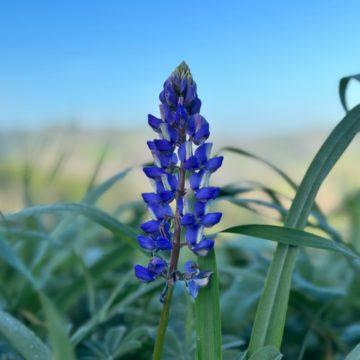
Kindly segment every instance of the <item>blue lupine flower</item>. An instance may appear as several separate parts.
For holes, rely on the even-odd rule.
[[[222,214],[218,212],[208,212],[208,204],[219,195],[219,188],[210,186],[210,176],[221,167],[224,158],[220,156],[211,158],[212,143],[206,142],[210,134],[209,125],[205,118],[200,114],[201,102],[197,95],[197,88],[189,69],[185,63],[181,63],[165,82],[163,90],[160,94],[160,118],[148,114],[148,124],[160,137],[147,143],[154,160],[154,165],[143,167],[144,174],[150,179],[153,186],[153,192],[143,193],[142,196],[152,219],[147,221],[140,226],[145,235],[139,235],[137,239],[140,246],[150,253],[152,257],[147,267],[135,265],[135,274],[141,281],[150,282],[161,276],[167,279],[166,288],[178,280],[184,280],[192,297],[196,298],[199,288],[206,286],[210,279],[212,273],[208,271],[200,271],[195,263],[189,262],[185,264],[186,273],[181,273],[177,268],[180,249],[184,244],[198,256],[205,256],[214,248],[214,240],[207,238],[203,229],[212,227],[220,221]],[[159,254],[163,251],[170,252],[170,262],[163,260]],[[186,244],[180,243],[181,233],[185,235]]]
[[[186,271],[183,277],[186,283],[189,293],[192,297],[194,299],[197,297],[199,288],[204,287],[208,284],[212,275],[212,272],[208,271],[206,271],[200,272],[197,266],[197,264],[191,261],[187,261],[184,266]]]

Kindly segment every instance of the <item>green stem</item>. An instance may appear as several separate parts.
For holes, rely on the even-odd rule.
[[[298,247],[279,244],[276,250],[266,278],[264,289],[257,311],[250,341],[248,353],[249,357],[262,347],[267,345],[271,345],[280,348],[284,329],[290,291],[291,289],[291,279],[298,250]],[[310,212],[314,205],[315,198],[322,183],[337,161],[351,142],[356,134],[360,131],[360,106],[356,106],[353,110],[348,113],[345,117],[335,128],[323,144],[310,165],[297,191],[286,218],[284,225],[291,228],[302,229],[305,227]]]
[[[177,268],[181,246],[181,232],[179,202],[185,194],[185,185],[186,171],[182,161],[179,170],[179,181],[176,193],[176,208],[174,220],[174,225],[173,248],[171,252],[168,276],[168,290],[164,300],[162,311],[161,313],[159,326],[153,354],[153,360],[160,360],[168,322],[170,310],[170,306],[173,292],[174,283],[172,277]],[[182,142],[186,141],[186,134],[184,129],[180,134]]]
[[[170,308],[173,292],[173,286],[169,285],[168,291],[163,304],[157,335],[154,348],[153,356],[153,360],[160,360],[163,348],[163,345],[165,337],[168,321],[169,318]]]

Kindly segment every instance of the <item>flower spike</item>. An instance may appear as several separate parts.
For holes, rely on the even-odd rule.
[[[195,299],[200,288],[206,286],[210,280],[212,273],[208,271],[200,271],[196,263],[192,262],[185,263],[185,272],[181,272],[178,268],[178,261],[181,248],[185,245],[197,256],[205,256],[214,248],[214,240],[206,238],[204,230],[215,225],[220,221],[222,214],[218,212],[208,212],[208,206],[219,194],[219,188],[210,186],[210,175],[221,167],[223,160],[223,156],[211,157],[212,143],[206,141],[210,135],[209,124],[204,117],[200,114],[201,102],[197,94],[197,88],[187,64],[183,61],[164,83],[163,89],[159,96],[160,102],[160,118],[148,114],[148,124],[160,137],[147,143],[154,160],[154,165],[144,167],[143,171],[153,184],[154,192],[143,193],[142,196],[152,220],[148,220],[141,225],[144,234],[137,237],[138,244],[152,256],[147,267],[136,265],[134,269],[137,277],[144,282],[151,282],[162,276],[166,279],[166,283],[161,298],[165,297],[169,286],[173,286],[175,281],[184,280],[191,296]],[[159,254],[163,252],[170,253],[170,258],[169,262],[162,259]],[[186,243],[180,243],[183,234]]]

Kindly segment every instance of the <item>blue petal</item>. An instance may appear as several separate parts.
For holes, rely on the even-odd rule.
[[[203,233],[203,227],[199,225],[193,225],[195,226],[190,226],[186,228],[185,236],[187,243],[191,246],[195,245],[198,241],[199,242],[202,237]]]
[[[148,250],[155,250],[155,244],[153,239],[145,236],[138,236],[137,239],[138,242],[141,247]]]
[[[179,147],[178,154],[180,161],[184,162],[192,156],[192,143],[189,141],[184,141]]]
[[[184,269],[185,267],[186,272],[191,274],[193,273],[197,273],[198,271],[198,267],[196,263],[192,261],[187,261],[184,265]]]
[[[209,213],[205,215],[200,219],[200,223],[204,226],[207,227],[211,227],[219,222],[222,216],[222,213],[218,212],[214,212],[216,213]]]
[[[166,83],[164,87],[164,92],[165,98],[167,103],[172,106],[176,106],[177,104],[177,97],[175,92],[171,84],[170,83]]]
[[[204,143],[198,147],[195,151],[195,155],[197,158],[200,164],[207,162],[210,156],[211,151],[213,143]]]
[[[160,110],[161,117],[163,121],[169,124],[173,124],[175,122],[176,118],[175,114],[174,113],[167,104],[162,104],[159,106]]]
[[[156,276],[158,276],[166,269],[167,265],[166,261],[165,261],[162,259],[154,256],[150,261],[148,265],[148,269],[154,274],[154,278]]]
[[[204,271],[199,273],[194,277],[191,279],[201,288],[207,286],[213,273],[209,271]]]
[[[144,232],[149,233],[154,233],[159,231],[159,227],[161,222],[156,220],[151,220],[142,224],[140,227]]]
[[[142,197],[145,203],[159,203],[161,201],[161,197],[158,194],[154,193],[141,193]]]
[[[148,209],[150,213],[152,216],[153,217],[158,220],[162,220],[168,217],[172,217],[173,215],[173,213],[171,207],[167,204],[158,204],[150,203],[152,204],[148,204]]]
[[[174,191],[176,190],[178,185],[178,181],[176,176],[171,174],[164,174],[162,177],[162,181],[164,188],[165,189],[169,191]]]
[[[214,241],[210,239],[205,239],[194,245],[191,248],[192,251],[199,256],[207,256],[208,252],[214,247]]]
[[[148,167],[144,167],[143,170],[147,177],[155,179],[161,177],[161,175],[165,173],[166,172],[162,169],[156,166],[150,166]]]
[[[189,112],[191,115],[198,114],[200,112],[201,106],[201,100],[198,98],[197,98],[191,103],[190,107]]]
[[[182,226],[187,226],[196,224],[195,223],[195,218],[193,214],[187,213],[189,214],[186,214],[181,218],[180,223]]]
[[[220,189],[217,187],[205,187],[196,192],[195,196],[197,200],[205,202],[209,200],[215,199],[219,194]]]
[[[165,98],[165,93],[163,89],[159,95],[159,99],[161,103],[165,103],[166,99]]]
[[[188,85],[185,98],[185,103],[186,105],[190,105],[190,104],[197,96],[196,90],[196,86],[194,82],[192,85]]]
[[[161,132],[165,140],[167,140],[174,144],[178,142],[179,138],[179,136],[177,130],[169,124],[164,122],[160,124],[160,126]]]
[[[160,151],[168,152],[172,152],[174,149],[174,145],[169,141],[162,139],[155,139],[154,142],[156,149]]]
[[[171,191],[160,191],[158,195],[161,201],[161,202],[165,203],[169,203],[170,202],[175,198],[175,194],[174,191],[173,191],[169,190]]]
[[[181,126],[183,126],[187,123],[188,119],[188,115],[186,110],[184,106],[180,105],[178,105],[176,110],[177,118],[178,116],[178,121]],[[181,97],[179,100],[182,99]]]
[[[199,218],[201,217],[205,214],[206,210],[206,203],[198,201],[194,203],[194,209],[196,217]]]
[[[144,282],[150,282],[154,280],[155,280],[155,278],[153,274],[149,269],[144,267],[140,265],[135,265],[134,269],[135,273],[135,276],[139,279]]]
[[[190,185],[193,190],[198,190],[200,186],[202,179],[202,177],[204,173],[205,172],[202,171],[195,173],[191,175],[190,180]]]
[[[187,280],[187,285],[189,293],[194,300],[195,300],[198,294],[199,288],[199,286],[192,280],[188,281]]]
[[[154,159],[157,160],[160,166],[165,169],[170,165],[173,159],[172,154],[166,154],[158,152],[156,155],[156,158],[154,155]]]
[[[160,124],[162,123],[161,119],[159,119],[156,117],[150,114],[148,116],[148,123],[153,130],[157,132],[160,132]]]
[[[219,156],[221,157],[215,157],[209,160],[204,166],[204,168],[212,173],[216,171],[217,169],[221,167],[223,160],[223,156]]]
[[[199,166],[199,164],[197,158],[195,156],[191,156],[190,158],[185,161],[184,166],[185,170],[197,170]]]
[[[187,80],[185,77],[181,79],[180,88],[180,93],[183,94],[184,94],[185,90],[186,91],[187,84]]]
[[[209,125],[206,121],[195,134],[193,138],[193,142],[197,145],[202,144],[208,138],[210,134],[209,129]]]
[[[157,150],[155,145],[153,141],[147,141],[147,144],[150,150],[152,151]]]
[[[161,236],[159,236],[155,241],[155,245],[158,250],[171,250],[173,246],[171,242],[166,238]]]

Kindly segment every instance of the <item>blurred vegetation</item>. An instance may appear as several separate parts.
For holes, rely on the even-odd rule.
[[[56,349],[68,349],[69,359],[74,348],[76,359],[150,359],[161,306],[159,299],[162,283],[142,284],[133,277],[133,264],[148,261],[137,246],[136,237],[141,222],[147,216],[139,194],[149,190],[150,186],[141,171],[141,164],[151,160],[144,141],[154,136],[150,133],[110,131],[97,132],[66,127],[41,131],[0,134],[0,208],[2,215],[0,226],[0,299],[1,309],[6,315],[0,317],[0,359],[26,359],[26,350],[21,351],[18,339],[3,330],[5,320],[17,329],[22,323],[56,353]],[[286,359],[342,360],[360,340],[360,264],[329,252],[305,249],[301,251],[296,267],[282,351]],[[237,359],[240,351],[246,349],[256,308],[273,250],[273,244],[252,238],[222,235],[217,238],[217,252],[220,275],[224,358]],[[293,190],[273,171],[261,163],[227,152],[223,169],[214,175],[213,184],[224,186],[221,198],[213,206],[224,212],[224,220],[218,229],[241,223],[272,223],[281,221],[293,195]],[[358,186],[360,171],[356,161],[360,143],[356,142],[350,151],[344,156],[319,195],[318,203],[326,215],[326,225],[337,228],[342,240],[360,251],[360,196]],[[222,145],[240,146],[268,159],[276,159],[276,164],[298,181],[325,134],[292,135],[287,138],[245,139],[240,144],[238,139],[224,136],[213,139],[219,150]],[[167,335],[164,359],[192,359],[194,352],[194,329],[193,304],[180,285],[176,289],[174,300],[178,305],[172,308],[170,327]],[[25,331],[22,340],[37,346],[30,334]],[[308,231],[326,232],[312,227]]]

